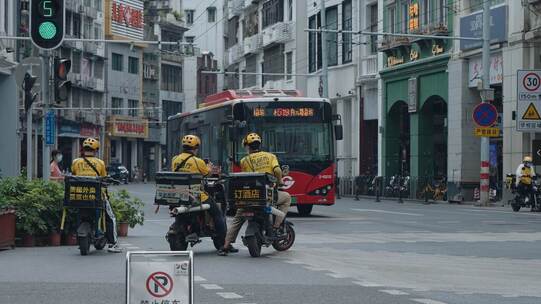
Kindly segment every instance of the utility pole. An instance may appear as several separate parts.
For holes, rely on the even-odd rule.
[[[493,98],[493,94],[489,94],[492,92],[490,88],[490,1],[484,1],[483,6],[483,36],[482,59],[483,72],[482,79],[482,84],[481,97],[483,103],[491,102]],[[490,155],[489,148],[489,137],[481,137],[480,174],[480,206],[489,206],[489,176],[490,164],[489,159]]]
[[[322,84],[322,98],[329,98],[328,91],[328,58],[327,51],[328,53],[327,46],[327,32],[323,31],[321,32],[322,40],[321,38],[322,44],[321,48],[322,52],[322,63],[321,76],[320,76]],[[320,0],[321,18],[321,28],[326,28],[326,11],[325,0]]]
[[[50,148],[46,141],[46,118],[50,103],[49,86],[50,85],[49,80],[50,67],[49,60],[50,55],[48,51],[43,51],[41,57],[42,63],[41,88],[42,92],[43,112],[42,140],[42,176],[44,180],[48,180],[50,172],[49,171],[49,166]]]
[[[26,157],[27,155],[26,162],[27,178],[28,180],[32,180],[33,173],[34,161],[32,157],[32,138],[33,134],[32,121],[32,107],[31,108],[27,109],[26,118],[27,118],[26,125],[26,131],[27,129],[26,136]],[[29,97],[24,97],[27,98]]]

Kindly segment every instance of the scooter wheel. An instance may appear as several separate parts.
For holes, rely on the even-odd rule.
[[[283,239],[277,240],[272,243],[273,248],[278,251],[285,251],[291,248],[295,240],[295,232],[292,226],[288,224],[285,225],[286,233],[286,237]]]
[[[511,206],[513,211],[516,212],[520,211],[521,207],[519,204],[512,204]]]
[[[252,235],[253,236],[248,236],[244,238],[245,243],[249,250],[250,255],[253,257],[260,257],[261,253],[261,243],[258,241],[257,237]]]
[[[96,250],[100,250],[104,249],[107,243],[107,239],[104,237],[101,238],[95,241],[94,246]]]
[[[90,241],[88,237],[86,236],[84,237],[80,237],[78,238],[80,253],[82,256],[86,256],[88,254],[90,247]]]

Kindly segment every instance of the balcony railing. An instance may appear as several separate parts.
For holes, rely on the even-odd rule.
[[[259,34],[255,34],[255,35],[245,38],[243,44],[244,48],[243,51],[244,55],[252,53],[256,53],[261,50],[262,46],[262,36]]]
[[[361,59],[360,66],[360,75],[359,73],[360,78],[370,78],[375,77],[378,71],[377,59],[377,55],[371,55]]]
[[[263,42],[263,47],[276,43],[283,43],[289,41],[293,39],[292,30],[295,28],[294,23],[280,22],[268,27],[262,32]]]

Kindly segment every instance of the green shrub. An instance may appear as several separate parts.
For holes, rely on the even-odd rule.
[[[125,190],[120,190],[117,192],[110,192],[110,203],[118,223],[128,223],[131,228],[133,228],[137,225],[143,225],[144,219],[144,212],[143,210],[144,204],[139,198],[133,197]]]

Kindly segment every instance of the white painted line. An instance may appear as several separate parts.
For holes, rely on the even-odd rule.
[[[326,273],[326,275],[331,277],[339,279],[343,278],[347,278],[347,276],[341,274],[331,273]]]
[[[376,213],[393,214],[398,215],[417,216],[425,216],[422,214],[414,213],[398,212],[390,211],[375,209],[364,209],[352,208],[351,210],[355,211],[364,212],[372,212]]]
[[[438,221],[435,223],[442,224],[457,224],[461,222],[459,221]]]
[[[135,250],[136,249],[140,249],[140,247],[134,246],[125,246],[126,249]]]
[[[130,243],[122,243],[121,241],[120,245],[123,246],[132,246],[132,244]]]
[[[413,301],[424,304],[448,304],[443,302],[430,299],[410,299]]]
[[[386,294],[395,295],[409,295],[408,293],[398,290],[379,290],[379,292],[388,293]]]
[[[202,282],[207,280],[200,276],[194,276],[194,281],[197,282]]]
[[[375,283],[363,281],[353,281],[352,283],[365,287],[381,287],[384,286],[376,283]]]
[[[223,288],[215,284],[200,284],[204,289],[211,290],[222,290]]]
[[[217,295],[218,295],[225,299],[239,299],[243,298],[242,296],[232,292],[218,292]]]

